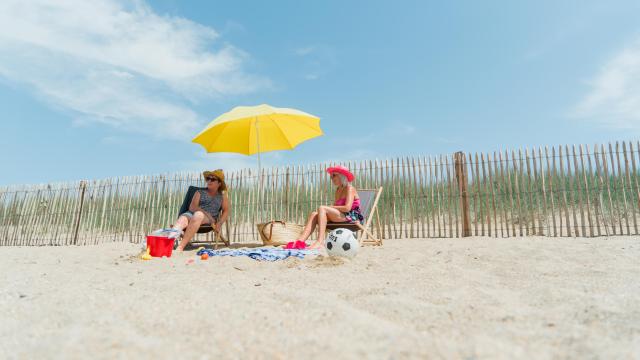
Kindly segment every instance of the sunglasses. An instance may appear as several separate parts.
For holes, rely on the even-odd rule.
[[[215,177],[207,177],[204,179],[208,182],[220,182],[220,179],[219,179]]]

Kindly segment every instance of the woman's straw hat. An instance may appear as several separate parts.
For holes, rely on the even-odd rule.
[[[343,166],[340,165],[336,166],[327,168],[326,172],[330,174],[333,173],[338,173],[343,175],[347,177],[347,181],[352,182],[355,178],[355,176],[350,172],[348,168],[347,168]]]
[[[205,171],[203,172],[203,176],[205,179],[209,176],[213,176],[219,179],[220,181],[219,191],[224,191],[227,189],[226,184],[224,180],[224,173],[222,169],[215,169],[217,170],[209,171]]]

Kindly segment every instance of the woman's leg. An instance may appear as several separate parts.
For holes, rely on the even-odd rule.
[[[334,222],[345,222],[346,220],[345,216],[341,212],[334,208],[329,206],[320,206],[318,210],[318,219],[317,221],[319,230],[318,235],[318,240],[309,247],[314,248],[318,248],[324,240],[325,235],[326,231],[326,225],[328,220]]]
[[[189,218],[186,216],[181,214],[173,226],[174,229],[177,229],[183,231],[187,228],[189,222]]]
[[[176,249],[178,251],[183,251],[185,247],[192,239],[195,235],[199,227],[203,224],[208,223],[208,220],[204,213],[200,211],[196,211],[188,222],[185,232],[180,243]]]
[[[299,237],[299,240],[306,241],[309,237],[313,232],[314,231],[317,224],[317,218],[318,212],[315,211],[311,213],[302,233]]]

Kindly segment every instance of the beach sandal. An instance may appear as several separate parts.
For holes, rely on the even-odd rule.
[[[174,250],[178,247],[181,240],[184,234],[184,231],[177,229],[171,228],[172,232],[175,232],[169,237],[173,237],[174,241],[173,250]]]

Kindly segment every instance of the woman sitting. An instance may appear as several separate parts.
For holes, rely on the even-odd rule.
[[[185,246],[192,240],[201,225],[208,224],[212,226],[218,234],[220,233],[222,224],[228,219],[230,210],[228,197],[226,195],[226,185],[224,181],[224,172],[220,169],[209,171],[202,172],[206,182],[206,190],[198,190],[194,195],[189,206],[189,210],[180,215],[173,228],[185,232],[176,250],[180,252],[184,250]]]
[[[320,206],[316,211],[312,212],[298,241],[295,242],[298,243],[306,241],[317,226],[319,227],[318,238],[309,248],[317,248],[321,247],[325,237],[327,221],[349,223],[362,222],[364,218],[360,210],[360,200],[356,188],[350,184],[356,177],[344,166],[331,167],[326,170],[330,175],[333,184],[337,187],[335,195],[335,201],[333,206]],[[288,244],[289,247],[293,246]]]

